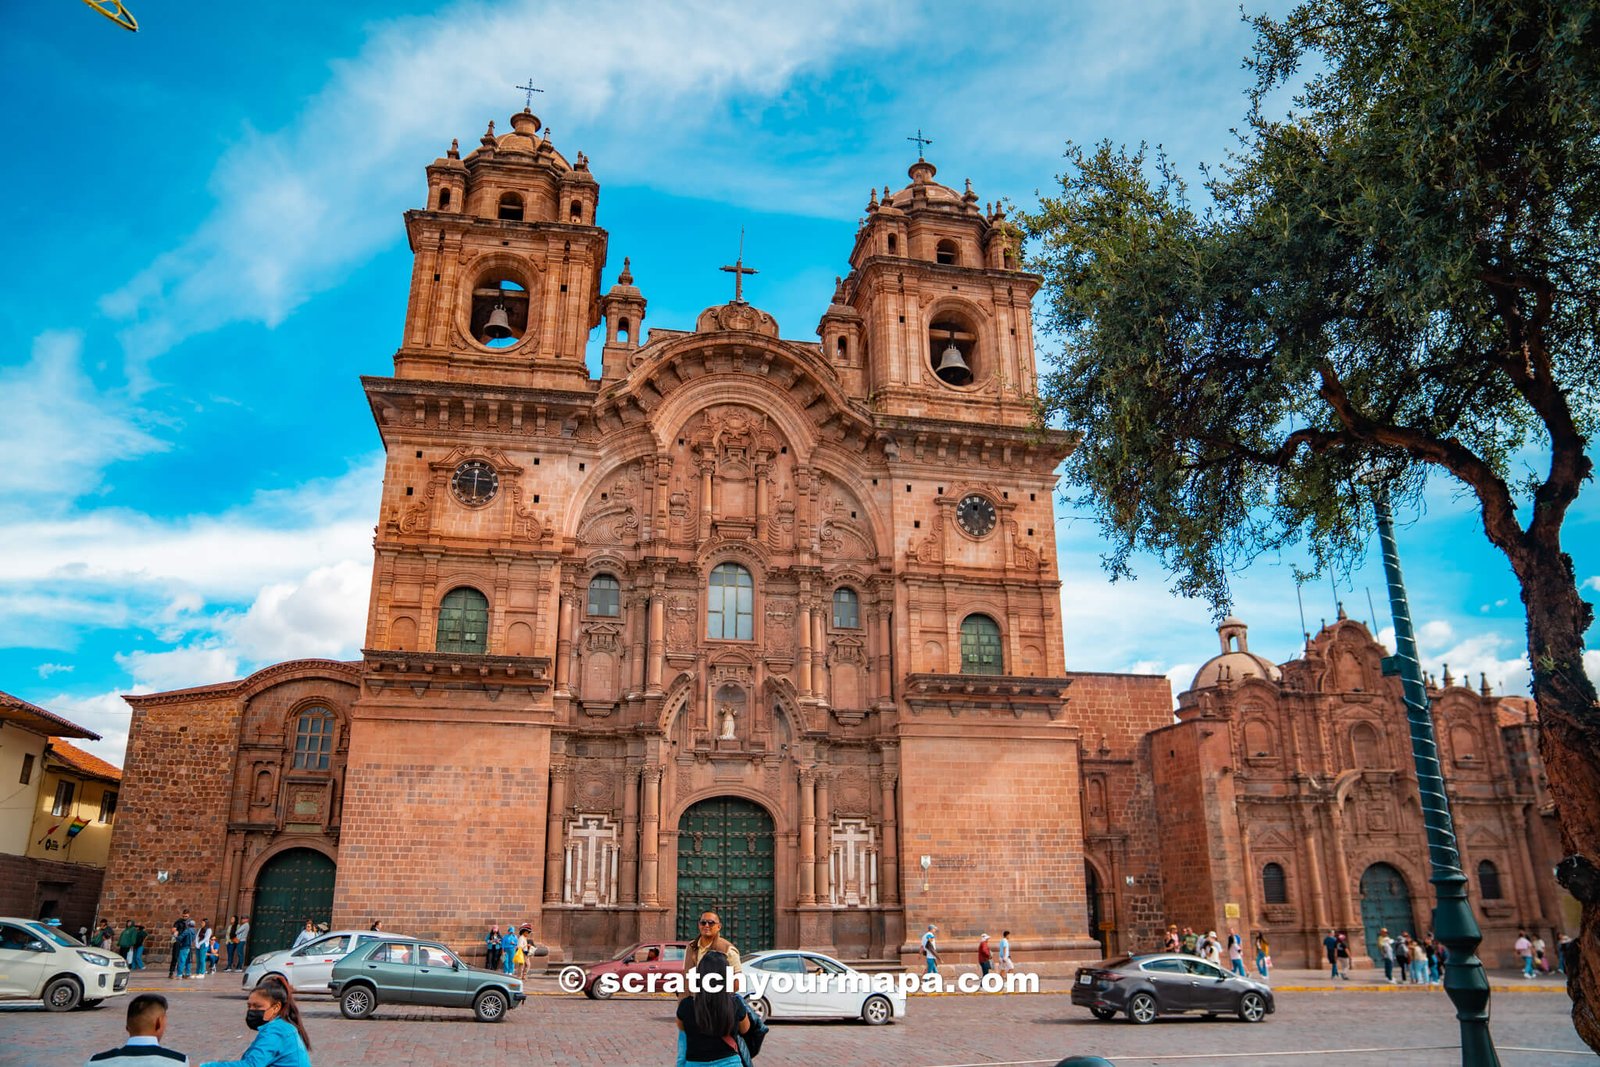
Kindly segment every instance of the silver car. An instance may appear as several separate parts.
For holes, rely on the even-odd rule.
[[[243,976],[243,989],[253,989],[263,978],[274,974],[282,977],[296,994],[310,993],[327,994],[334,965],[350,952],[379,940],[392,941],[416,941],[413,937],[385,932],[344,930],[322,934],[298,947],[256,956],[245,970]]]

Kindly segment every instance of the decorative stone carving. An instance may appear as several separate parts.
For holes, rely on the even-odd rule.
[[[639,525],[638,501],[642,498],[643,475],[641,463],[633,462],[625,465],[608,479],[589,502],[579,523],[578,536],[581,542],[588,545],[621,544],[630,542],[636,538]]]
[[[581,814],[567,822],[562,901],[567,904],[590,907],[615,905],[618,901],[620,849],[616,824],[602,814]]]
[[[687,595],[670,596],[667,605],[667,647],[669,652],[692,652],[696,646],[695,637],[696,607],[694,599]]]
[[[788,597],[769,597],[766,604],[766,623],[765,627],[766,645],[769,652],[778,655],[793,655],[795,644],[795,629],[797,610],[795,599]]]
[[[770,314],[742,302],[735,302],[706,309],[697,319],[695,330],[698,334],[720,331],[752,332],[776,339],[779,334],[778,324]]]
[[[616,654],[621,651],[621,627],[611,622],[590,623],[585,627],[583,640],[587,650],[591,652],[605,652]]]

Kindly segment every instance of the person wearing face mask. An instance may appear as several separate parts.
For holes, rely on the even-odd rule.
[[[312,1067],[309,1051],[311,1044],[290,990],[282,980],[272,976],[262,981],[251,993],[247,1002],[246,1025],[257,1034],[240,1059],[235,1061],[216,1061],[200,1067]]]

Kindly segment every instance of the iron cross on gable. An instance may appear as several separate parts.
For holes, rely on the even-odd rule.
[[[906,138],[918,144],[919,148],[919,162],[924,159],[923,149],[927,146],[933,143],[932,139],[925,138],[922,133],[919,127],[916,136]]]
[[[542,89],[533,86],[531,76],[526,85],[520,85],[513,87],[519,90],[524,91],[526,95],[526,101],[525,108],[531,111],[531,101],[533,93],[543,93]]]
[[[742,251],[745,231],[741,228],[739,255],[734,265],[726,265],[719,267],[721,271],[733,273],[736,281],[734,303],[744,303],[742,296],[742,284],[743,276],[757,274],[758,270],[744,267],[742,263]]]

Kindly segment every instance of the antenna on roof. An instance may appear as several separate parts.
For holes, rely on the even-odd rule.
[[[1370,589],[1370,585],[1366,589],[1366,593],[1369,604],[1369,614],[1372,624],[1372,634],[1375,639],[1378,632],[1375,609]]]
[[[1307,628],[1301,591],[1301,582],[1296,580],[1295,587],[1300,620],[1302,628],[1303,638],[1304,642],[1310,642],[1310,635]]]

